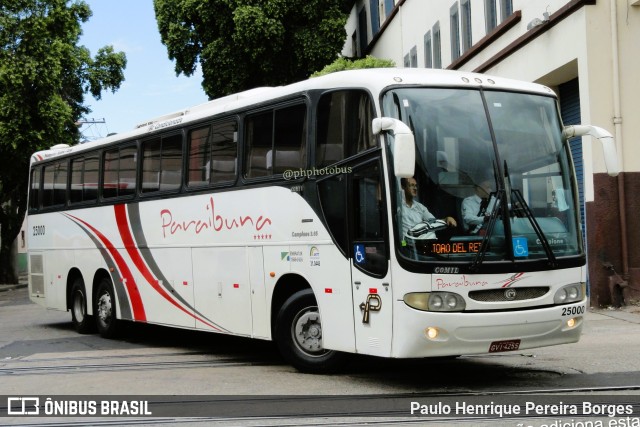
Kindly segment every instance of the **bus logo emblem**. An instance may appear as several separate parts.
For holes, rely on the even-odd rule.
[[[507,300],[511,301],[515,299],[517,295],[517,293],[516,289],[510,288],[506,290],[505,289],[504,295]]]

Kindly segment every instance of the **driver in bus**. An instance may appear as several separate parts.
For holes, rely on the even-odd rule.
[[[409,229],[419,223],[425,221],[436,219],[434,215],[430,213],[426,207],[415,199],[417,195],[418,186],[415,178],[411,177],[412,178],[401,178],[400,184],[403,190],[404,196],[402,199],[402,235],[405,237]],[[443,221],[450,227],[456,227],[457,223],[453,217],[448,216]]]
[[[461,208],[462,215],[465,231],[472,235],[479,234],[484,224],[488,219],[492,211],[491,195],[492,189],[492,180],[485,180],[475,186],[475,194],[464,199]]]

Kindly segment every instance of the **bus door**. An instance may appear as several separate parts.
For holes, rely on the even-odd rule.
[[[389,266],[389,251],[386,237],[387,219],[383,187],[382,168],[379,159],[352,168],[351,173],[347,174],[349,185],[348,209],[352,282],[354,319],[357,351],[361,353],[388,357],[391,353],[392,323],[392,303],[391,274]]]

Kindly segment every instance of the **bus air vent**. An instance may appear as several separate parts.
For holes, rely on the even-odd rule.
[[[506,288],[472,291],[468,294],[471,299],[482,302],[503,302],[520,301],[538,298],[543,296],[549,292],[549,287],[525,287],[521,288]]]

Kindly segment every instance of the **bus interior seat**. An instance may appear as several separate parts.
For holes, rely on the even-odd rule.
[[[237,158],[229,158],[227,159],[217,159],[212,161],[211,171],[213,175],[213,181],[216,182],[231,181],[235,179],[236,174],[236,170]]]
[[[246,167],[246,177],[255,177],[264,176],[268,175],[268,171],[270,170],[267,166],[270,156],[271,150],[267,150],[267,147],[251,147],[248,159],[248,164]]]
[[[293,150],[288,150],[276,149],[275,156],[275,169],[273,166],[272,150],[269,150],[266,155],[266,164],[267,170],[273,170],[273,174],[280,174],[287,170],[295,170],[299,169],[303,166],[300,147]]]
[[[182,174],[180,170],[163,170],[160,175],[160,183],[159,188],[161,191],[168,190],[176,190],[180,188],[181,184]]]

